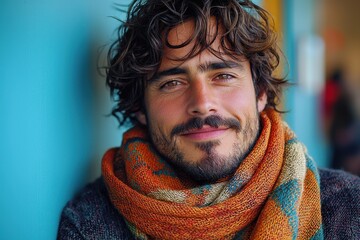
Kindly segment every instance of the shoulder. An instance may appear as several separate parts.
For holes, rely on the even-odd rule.
[[[130,239],[130,234],[122,217],[113,206],[110,201],[105,185],[101,177],[94,182],[88,185],[71,200],[67,203],[62,212],[58,232],[58,239]]]
[[[339,170],[321,169],[319,170],[321,185],[321,195],[322,211],[324,231],[326,238],[333,239],[341,238],[345,237],[345,239],[360,239],[360,178]]]
[[[336,196],[346,197],[345,199],[350,201],[353,199],[360,199],[360,178],[340,170],[323,169],[319,169],[320,178],[321,184],[321,199],[325,202],[329,201],[331,202],[337,200]],[[356,207],[359,207],[358,203]]]

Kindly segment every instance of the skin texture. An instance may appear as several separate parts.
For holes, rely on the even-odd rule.
[[[215,181],[232,173],[251,149],[258,136],[259,130],[259,114],[265,107],[267,100],[266,94],[261,94],[256,98],[249,62],[241,56],[235,56],[240,60],[235,60],[230,56],[223,55],[221,60],[206,49],[198,55],[185,61],[178,61],[174,59],[185,56],[191,50],[194,43],[189,44],[181,48],[170,48],[165,46],[160,67],[155,78],[150,80],[145,90],[145,112],[137,112],[137,120],[148,127],[152,141],[157,149],[164,157],[199,181]],[[172,45],[177,45],[187,41],[193,30],[193,22],[189,20],[171,29],[168,36],[168,42]],[[216,36],[216,22],[213,18],[209,25],[209,36]],[[211,46],[221,52],[219,37],[216,37]],[[218,35],[223,31],[220,25]]]

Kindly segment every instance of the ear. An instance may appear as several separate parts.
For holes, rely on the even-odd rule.
[[[142,111],[139,111],[135,113],[135,115],[137,119],[141,124],[146,125],[147,125],[146,116]]]
[[[264,110],[267,103],[267,95],[265,91],[263,91],[258,97],[257,101],[257,105],[258,111],[259,113],[263,111]]]

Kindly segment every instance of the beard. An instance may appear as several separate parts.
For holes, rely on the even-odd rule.
[[[226,177],[234,173],[244,159],[252,149],[258,137],[260,129],[259,122],[259,116],[258,112],[254,118],[248,116],[245,125],[241,125],[237,119],[233,118],[223,118],[217,115],[213,115],[205,118],[193,118],[185,123],[175,126],[171,132],[170,136],[166,136],[162,131],[156,131],[150,124],[149,129],[152,142],[159,153],[178,169],[186,173],[196,181],[201,182],[213,182]],[[190,161],[184,157],[184,153],[180,150],[176,137],[181,134],[194,129],[201,129],[205,124],[215,128],[223,126],[228,128],[236,133],[236,138],[232,145],[232,151],[226,155],[220,154],[215,150],[222,142],[217,140],[195,143],[195,147],[203,152],[204,156],[196,162]]]

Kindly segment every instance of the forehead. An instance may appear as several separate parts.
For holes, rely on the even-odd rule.
[[[195,29],[195,25],[194,20],[190,19],[191,20],[187,20],[171,29],[168,33],[167,38],[164,42],[167,41],[168,44],[172,46],[178,46],[183,44],[190,40],[194,34]],[[179,64],[179,61],[175,60],[186,57],[193,49],[196,43],[197,39],[191,39],[193,40],[181,48],[175,47],[170,47],[164,44],[163,51],[163,55],[162,62],[160,68],[161,69],[164,62],[170,61]],[[216,21],[215,17],[211,17],[209,22],[207,23],[207,27],[206,40],[211,43],[213,39],[214,40],[210,47],[217,52],[221,52],[221,47],[220,40],[221,36],[224,32],[223,27]]]
[[[167,36],[167,42],[171,45],[179,45],[185,42],[189,39],[190,39],[193,34],[194,34],[195,26],[194,20],[190,19],[182,23],[178,25],[177,25],[171,29],[170,30]],[[165,45],[164,44],[165,50],[166,50],[170,49]]]

